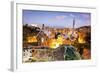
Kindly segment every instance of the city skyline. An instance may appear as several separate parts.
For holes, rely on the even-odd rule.
[[[51,11],[44,11],[30,10],[23,10],[23,11],[22,15],[23,13],[22,19],[22,21],[23,19],[22,24],[30,24],[28,25],[33,24],[39,24],[40,25],[45,24],[46,26],[55,27],[62,28],[66,27],[71,28],[73,27],[73,21],[75,18],[75,28],[79,28],[78,27],[91,25],[91,14],[90,13],[86,13],[80,12],[82,13],[78,12],[65,12]]]

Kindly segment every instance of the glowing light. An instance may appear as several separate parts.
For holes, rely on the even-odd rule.
[[[51,48],[57,48],[58,46],[56,39],[51,39],[49,40],[48,41],[48,46]]]
[[[37,42],[36,36],[29,36],[27,39],[29,44],[30,43]]]
[[[43,43],[44,42],[44,38],[41,38],[41,42]]]
[[[85,43],[85,40],[82,38],[78,38],[78,42],[81,43]]]
[[[59,47],[59,43],[55,42],[53,42],[50,44],[50,48],[54,48],[52,49]]]
[[[85,38],[85,34],[83,33],[79,33],[79,35],[78,42],[81,43],[86,43],[85,39],[83,38]]]
[[[63,43],[63,37],[61,36],[59,36],[57,40],[57,44],[58,42],[61,46]]]
[[[59,36],[58,39],[51,39],[47,41],[49,42],[48,45],[49,47],[54,49],[55,48],[56,48],[63,44],[64,42],[63,41],[63,37]]]

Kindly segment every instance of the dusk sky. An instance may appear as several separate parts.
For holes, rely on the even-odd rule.
[[[86,13],[72,12],[60,12],[56,11],[58,12],[54,11],[43,11],[29,10],[23,10],[23,14],[22,19],[23,17],[22,21],[23,19],[22,23],[25,24],[30,24],[28,25],[33,24],[39,24],[40,25],[45,24],[46,26],[55,27],[66,27],[71,28],[73,24],[73,18],[75,18],[75,25],[76,29],[78,27],[84,26],[91,25],[91,14],[90,13]]]

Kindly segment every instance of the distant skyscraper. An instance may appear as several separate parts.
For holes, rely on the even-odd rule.
[[[75,17],[73,20],[73,30],[75,27]]]

